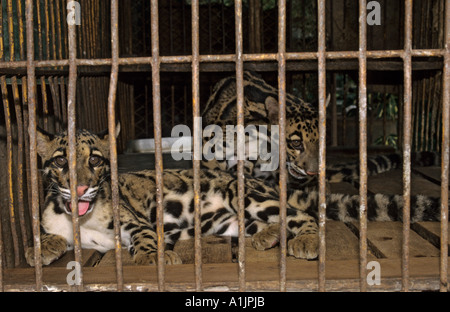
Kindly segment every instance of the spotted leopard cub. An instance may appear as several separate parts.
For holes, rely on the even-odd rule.
[[[85,130],[81,130],[76,133],[78,211],[80,226],[82,248],[93,249],[103,252],[115,248],[111,191],[108,133],[94,134]],[[43,264],[49,264],[74,247],[71,220],[72,211],[67,154],[68,150],[67,134],[52,135],[43,131],[38,131],[37,136],[38,153],[43,159],[44,174],[49,183],[41,222],[41,251]],[[128,248],[135,262],[139,264],[156,263],[157,238],[156,231],[156,184],[154,171],[146,170],[119,175],[121,241]],[[181,263],[179,256],[171,250],[177,240],[191,238],[194,234],[194,207],[193,174],[192,170],[164,170],[164,201],[165,262],[169,264]],[[238,236],[237,201],[237,178],[231,173],[208,170],[201,170],[201,230],[204,235],[215,235]],[[267,249],[278,243],[278,236],[270,233],[270,225],[278,223],[279,200],[277,192],[258,179],[247,178],[245,184],[245,235],[261,234],[254,236],[254,246],[258,249]],[[291,254],[304,258],[316,258],[317,242],[317,224],[314,217],[300,210],[288,208],[288,232],[292,238],[290,242]],[[26,258],[29,265],[34,265],[34,248],[28,248]]]

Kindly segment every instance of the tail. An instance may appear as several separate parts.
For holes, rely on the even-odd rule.
[[[369,221],[402,221],[404,203],[402,195],[367,194],[367,217]],[[328,219],[346,222],[359,220],[360,202],[360,195],[332,194],[326,196],[326,216]],[[440,198],[432,197],[421,195],[411,196],[410,209],[410,214],[411,222],[428,221],[440,221],[440,210],[441,202]],[[293,208],[301,210],[318,219],[318,191],[306,192],[297,190],[288,195],[288,204]]]
[[[354,162],[338,164],[327,166],[326,174],[328,182],[354,182],[359,180],[359,161]],[[402,168],[402,155],[398,153],[368,157],[367,162],[368,175],[372,176],[398,168]],[[434,152],[420,151],[422,152],[413,152],[411,155],[411,162],[413,166],[435,166],[440,165],[440,153]]]

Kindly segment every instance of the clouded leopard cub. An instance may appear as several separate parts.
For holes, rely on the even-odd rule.
[[[83,248],[94,249],[103,252],[115,248],[111,196],[108,133],[95,134],[86,130],[80,130],[76,132],[78,213],[80,217],[81,244]],[[73,247],[68,160],[68,142],[66,133],[54,135],[39,130],[37,134],[38,152],[43,161],[43,171],[48,183],[48,188],[41,219],[41,250],[43,263],[47,265]],[[156,225],[155,175],[153,171],[146,170],[119,175],[121,243],[128,248],[135,262],[141,264],[155,263],[157,246]],[[238,233],[237,204],[237,179],[233,173],[214,170],[201,170],[201,228],[204,235],[223,235],[236,237]],[[194,202],[193,197],[193,170],[164,170],[164,201],[165,262],[171,264],[181,263],[179,256],[171,250],[177,240],[193,237]],[[258,178],[245,177],[245,234],[252,237],[253,246],[260,251],[272,247],[279,241],[279,192]],[[300,258],[312,259],[317,257],[318,241],[317,208],[317,193],[298,190],[289,190],[287,212],[288,254]],[[401,215],[402,201],[401,196],[369,195],[368,215],[370,220],[397,220]],[[344,221],[354,220],[358,217],[359,201],[358,196],[333,194],[327,196],[327,217]],[[440,200],[418,195],[412,198],[412,221],[427,220],[438,220]],[[30,247],[26,252],[27,263],[34,266],[34,249]]]

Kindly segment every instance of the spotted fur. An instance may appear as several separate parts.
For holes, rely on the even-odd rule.
[[[318,112],[312,105],[286,92],[286,147],[287,159],[286,163],[289,174],[289,183],[298,190],[317,183],[317,179],[319,151]],[[244,96],[244,125],[265,125],[269,129],[267,136],[260,133],[251,135],[246,134],[246,146],[256,138],[260,140],[266,140],[270,151],[271,141],[270,125],[279,125],[278,115],[279,111],[278,100],[278,90],[268,84],[255,73],[244,72],[243,80]],[[223,128],[223,134],[227,125],[235,125],[237,120],[236,107],[236,76],[231,76],[221,80],[216,84],[210,97],[202,113],[202,121],[204,125],[217,125]],[[340,164],[327,164],[326,174],[328,182],[354,182],[359,180],[359,161]],[[368,174],[373,175],[401,167],[403,158],[398,154],[388,154],[368,158]],[[273,182],[278,180],[278,170],[268,171],[261,171],[261,166],[269,161],[261,159],[261,155],[256,159],[251,159],[246,153],[245,168],[246,173],[252,176],[266,179]],[[431,152],[418,152],[412,154],[412,163],[424,166],[439,165],[439,155]],[[235,170],[237,162],[232,157],[222,160],[203,160],[202,164],[206,169]],[[203,139],[206,148],[214,137],[213,135],[205,135]],[[225,153],[229,146],[224,143],[223,149]],[[234,146],[233,151],[236,156],[238,147]]]
[[[115,248],[109,162],[108,133],[95,134],[82,130],[76,133],[77,184],[78,208],[82,247],[103,252]],[[73,247],[72,213],[67,159],[67,134],[53,135],[38,131],[38,151],[44,163],[44,171],[48,186],[41,222],[41,243],[42,263],[49,264]],[[119,207],[122,245],[128,247],[135,262],[141,264],[155,263],[157,246],[156,223],[156,184],[154,171],[145,170],[120,174],[118,179],[120,200]],[[205,169],[200,171],[201,187],[201,229],[203,235],[238,236],[237,201],[237,178],[232,172]],[[163,179],[164,183],[163,194],[165,254],[166,263],[175,264],[181,262],[179,256],[171,250],[176,241],[193,237],[194,231],[194,199],[192,170],[164,170]],[[279,240],[279,191],[262,179],[246,176],[245,181],[245,234],[252,237],[253,246],[260,251],[273,247]],[[317,257],[318,241],[317,208],[317,192],[290,189],[288,193],[287,218],[288,254],[300,258],[312,259]],[[369,220],[398,220],[403,206],[402,200],[399,196],[369,195],[368,206]],[[358,219],[359,196],[333,194],[327,196],[327,217],[344,221]],[[423,196],[412,197],[412,221],[439,219],[439,200]],[[26,252],[27,263],[34,266],[34,249],[30,247]]]

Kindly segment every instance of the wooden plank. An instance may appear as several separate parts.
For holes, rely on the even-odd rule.
[[[82,267],[91,267],[93,266],[101,259],[102,255],[101,253],[95,250],[85,249],[83,249],[82,252]],[[66,267],[69,262],[75,260],[75,258],[73,250],[67,252],[62,257],[51,264],[52,267]]]
[[[426,179],[436,184],[440,185],[441,181],[441,167],[435,166],[431,167],[421,167],[413,168],[413,172],[416,172],[421,175]]]
[[[115,250],[108,250],[104,255],[101,260],[97,265],[97,267],[108,267],[115,266],[116,261],[115,260]],[[122,251],[122,265],[125,266],[135,265],[135,263],[131,257],[129,252],[127,248],[123,248]]]
[[[368,190],[373,193],[380,193],[390,195],[399,194],[403,194],[402,177],[402,171],[398,169],[393,170],[373,176],[368,177]],[[436,197],[440,197],[441,194],[440,187],[433,183],[416,174],[411,174],[411,195],[424,195]]]
[[[202,237],[202,263],[231,263],[232,259],[231,242],[231,238],[229,237],[205,236],[207,237]],[[174,250],[181,258],[184,264],[194,263],[194,239],[184,240],[178,241],[175,245]]]
[[[229,237],[224,237],[208,236],[202,238],[202,258],[203,263],[231,263],[232,259],[231,245]],[[182,240],[177,242],[173,250],[180,256],[183,264],[190,264],[194,263],[194,239],[189,240]],[[115,251],[110,249],[103,257],[98,266],[115,266]],[[124,266],[136,265],[129,253],[127,249],[122,249],[122,261]]]
[[[326,291],[344,290],[348,291],[359,290],[359,260],[335,260],[326,262]],[[411,290],[439,290],[439,257],[428,257],[426,258],[411,258],[409,265]],[[294,260],[288,259],[287,264],[287,291],[317,291],[317,282],[318,270],[317,261]],[[238,290],[238,263],[222,263],[220,264],[204,264],[203,269],[203,282],[204,290]],[[246,285],[248,291],[279,291],[279,264],[275,262],[262,262],[255,265],[251,263],[246,265]],[[124,289],[130,291],[158,291],[157,266],[151,266],[124,266]],[[91,267],[83,269],[85,291],[115,291],[117,285],[115,267],[110,266],[106,267]],[[165,283],[167,291],[184,291],[195,290],[195,279],[194,266],[190,264],[183,264],[179,265],[166,265],[165,270]],[[368,286],[368,290],[377,291],[397,291],[401,289],[401,259],[378,259],[381,272],[381,286]],[[4,291],[30,291],[35,289],[35,271],[31,268],[18,268],[14,269],[4,269]],[[71,290],[66,282],[67,270],[61,267],[48,268],[44,266],[43,273],[44,289],[50,291]]]
[[[326,239],[327,247],[326,260],[358,259],[359,255],[359,245],[357,237],[341,222],[328,220],[326,224]],[[232,249],[229,237],[221,237],[209,236],[203,238],[202,245],[203,263],[232,263]],[[253,248],[251,242],[251,238],[246,238],[246,262],[252,263],[256,262],[279,261],[279,256],[280,252],[278,246],[264,251],[259,251]],[[183,264],[194,263],[194,253],[193,255],[194,244],[193,240],[178,241],[174,249],[182,259]],[[104,255],[98,266],[115,266],[115,255],[113,249]],[[136,265],[126,249],[125,248],[122,253],[123,266]]]
[[[326,223],[326,259],[329,260],[359,259],[359,240],[357,236],[353,233],[350,230],[343,222],[327,220]],[[374,255],[369,253],[368,256],[369,259],[375,259]]]
[[[343,222],[328,220],[326,222],[326,260],[359,259],[359,244],[358,239],[348,228]],[[246,263],[257,263],[275,261],[273,262],[278,262],[280,258],[280,251],[278,246],[264,251],[259,251],[252,247],[251,238],[246,238]],[[288,259],[298,260],[291,256]],[[375,258],[372,254],[370,258]]]
[[[411,228],[418,233],[418,234],[437,248],[440,248],[440,243],[441,227],[440,222],[432,222],[429,221],[425,222],[419,222],[411,224]],[[450,235],[450,231],[449,229],[449,233]],[[449,242],[449,246],[450,248],[450,244]]]
[[[401,258],[402,252],[402,222],[368,222],[367,235],[369,247],[378,258]],[[410,253],[410,257],[439,257],[439,250],[412,230],[410,233],[410,243],[409,247]],[[355,222],[349,224],[352,226],[359,232],[359,223]]]
[[[94,266],[99,262],[102,257],[101,253],[95,250],[87,249],[83,249],[82,252],[82,267],[90,267]],[[71,250],[66,252],[63,256],[49,265],[48,267],[66,267],[69,262],[71,261],[75,261],[75,258],[73,250]],[[22,264],[18,267],[25,268],[29,268],[29,265],[25,263],[20,263]]]

